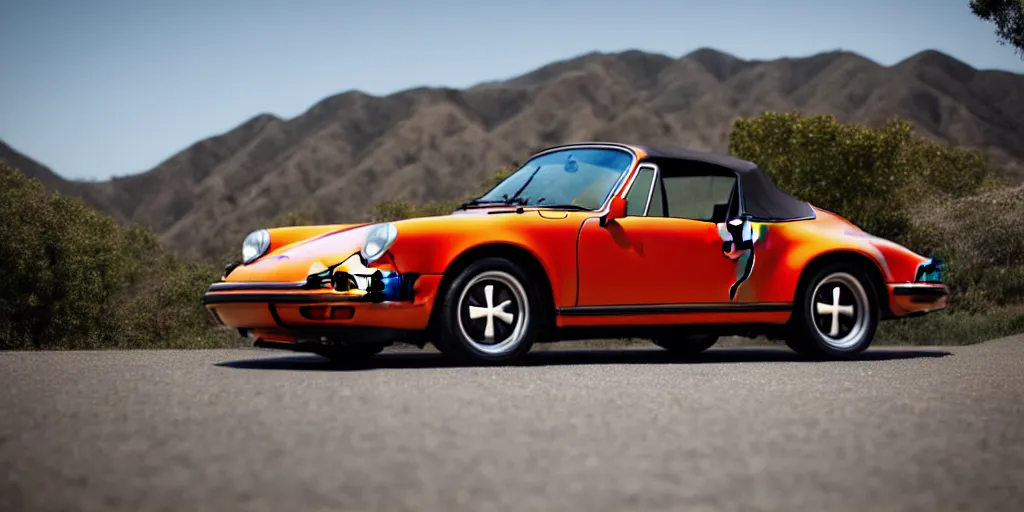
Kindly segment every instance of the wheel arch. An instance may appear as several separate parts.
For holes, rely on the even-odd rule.
[[[538,257],[527,249],[515,244],[498,242],[493,242],[474,246],[464,251],[451,261],[445,269],[435,297],[427,330],[432,333],[437,332],[438,323],[442,308],[439,303],[443,300],[455,278],[472,263],[488,257],[496,257],[506,259],[519,266],[529,275],[538,275],[541,279],[538,291],[542,302],[542,306],[547,313],[544,317],[546,322],[542,327],[542,337],[552,332],[554,319],[554,294],[550,276]]]
[[[854,266],[864,271],[869,276],[871,288],[877,302],[882,318],[886,318],[892,315],[889,304],[885,278],[883,270],[875,260],[869,256],[858,252],[847,250],[838,250],[817,255],[807,263],[802,270],[794,293],[793,302],[794,306],[798,304],[801,296],[815,272],[831,264],[844,263]]]

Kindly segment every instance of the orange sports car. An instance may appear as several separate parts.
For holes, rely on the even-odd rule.
[[[398,341],[422,347],[431,342],[444,354],[474,362],[508,362],[521,357],[536,342],[604,338],[645,338],[670,351],[691,355],[711,347],[721,335],[763,336],[783,340],[797,352],[824,358],[852,357],[869,347],[880,320],[918,315],[945,308],[949,291],[941,281],[941,263],[869,234],[837,215],[812,206],[780,190],[754,163],[711,153],[610,143],[581,143],[550,148],[533,156],[516,172],[482,196],[464,204],[451,215],[383,223],[274,228],[253,232],[243,241],[243,261],[210,286],[203,301],[216,320],[253,339],[257,346],[312,352],[334,359],[367,358]]]

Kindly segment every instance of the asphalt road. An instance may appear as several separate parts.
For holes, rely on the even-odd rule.
[[[1024,499],[1024,336],[963,348],[872,349],[856,362],[811,363],[777,348],[713,349],[697,362],[678,363],[659,350],[541,352],[523,366],[502,368],[444,367],[435,354],[384,354],[371,369],[333,369],[316,357],[258,350],[0,353],[0,510],[127,510],[408,511],[571,510],[817,510],[1020,510]]]

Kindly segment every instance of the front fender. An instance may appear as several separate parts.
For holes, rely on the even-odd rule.
[[[550,218],[551,212],[545,212],[546,218],[535,211],[520,213],[506,213],[487,215],[459,215],[403,221],[398,226],[399,236],[389,251],[399,273],[443,274],[458,257],[472,250],[491,245],[504,245],[517,247],[532,255],[544,270],[552,287],[552,293],[556,306],[575,305],[577,289],[577,238],[584,216],[570,213],[557,218]]]

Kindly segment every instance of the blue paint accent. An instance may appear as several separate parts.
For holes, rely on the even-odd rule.
[[[382,292],[386,301],[394,301],[399,299],[401,289],[402,279],[401,275],[391,271],[382,271],[382,281],[384,285],[384,289]]]
[[[931,259],[919,265],[916,272],[915,282],[928,283],[942,283],[942,276],[943,262]]]

